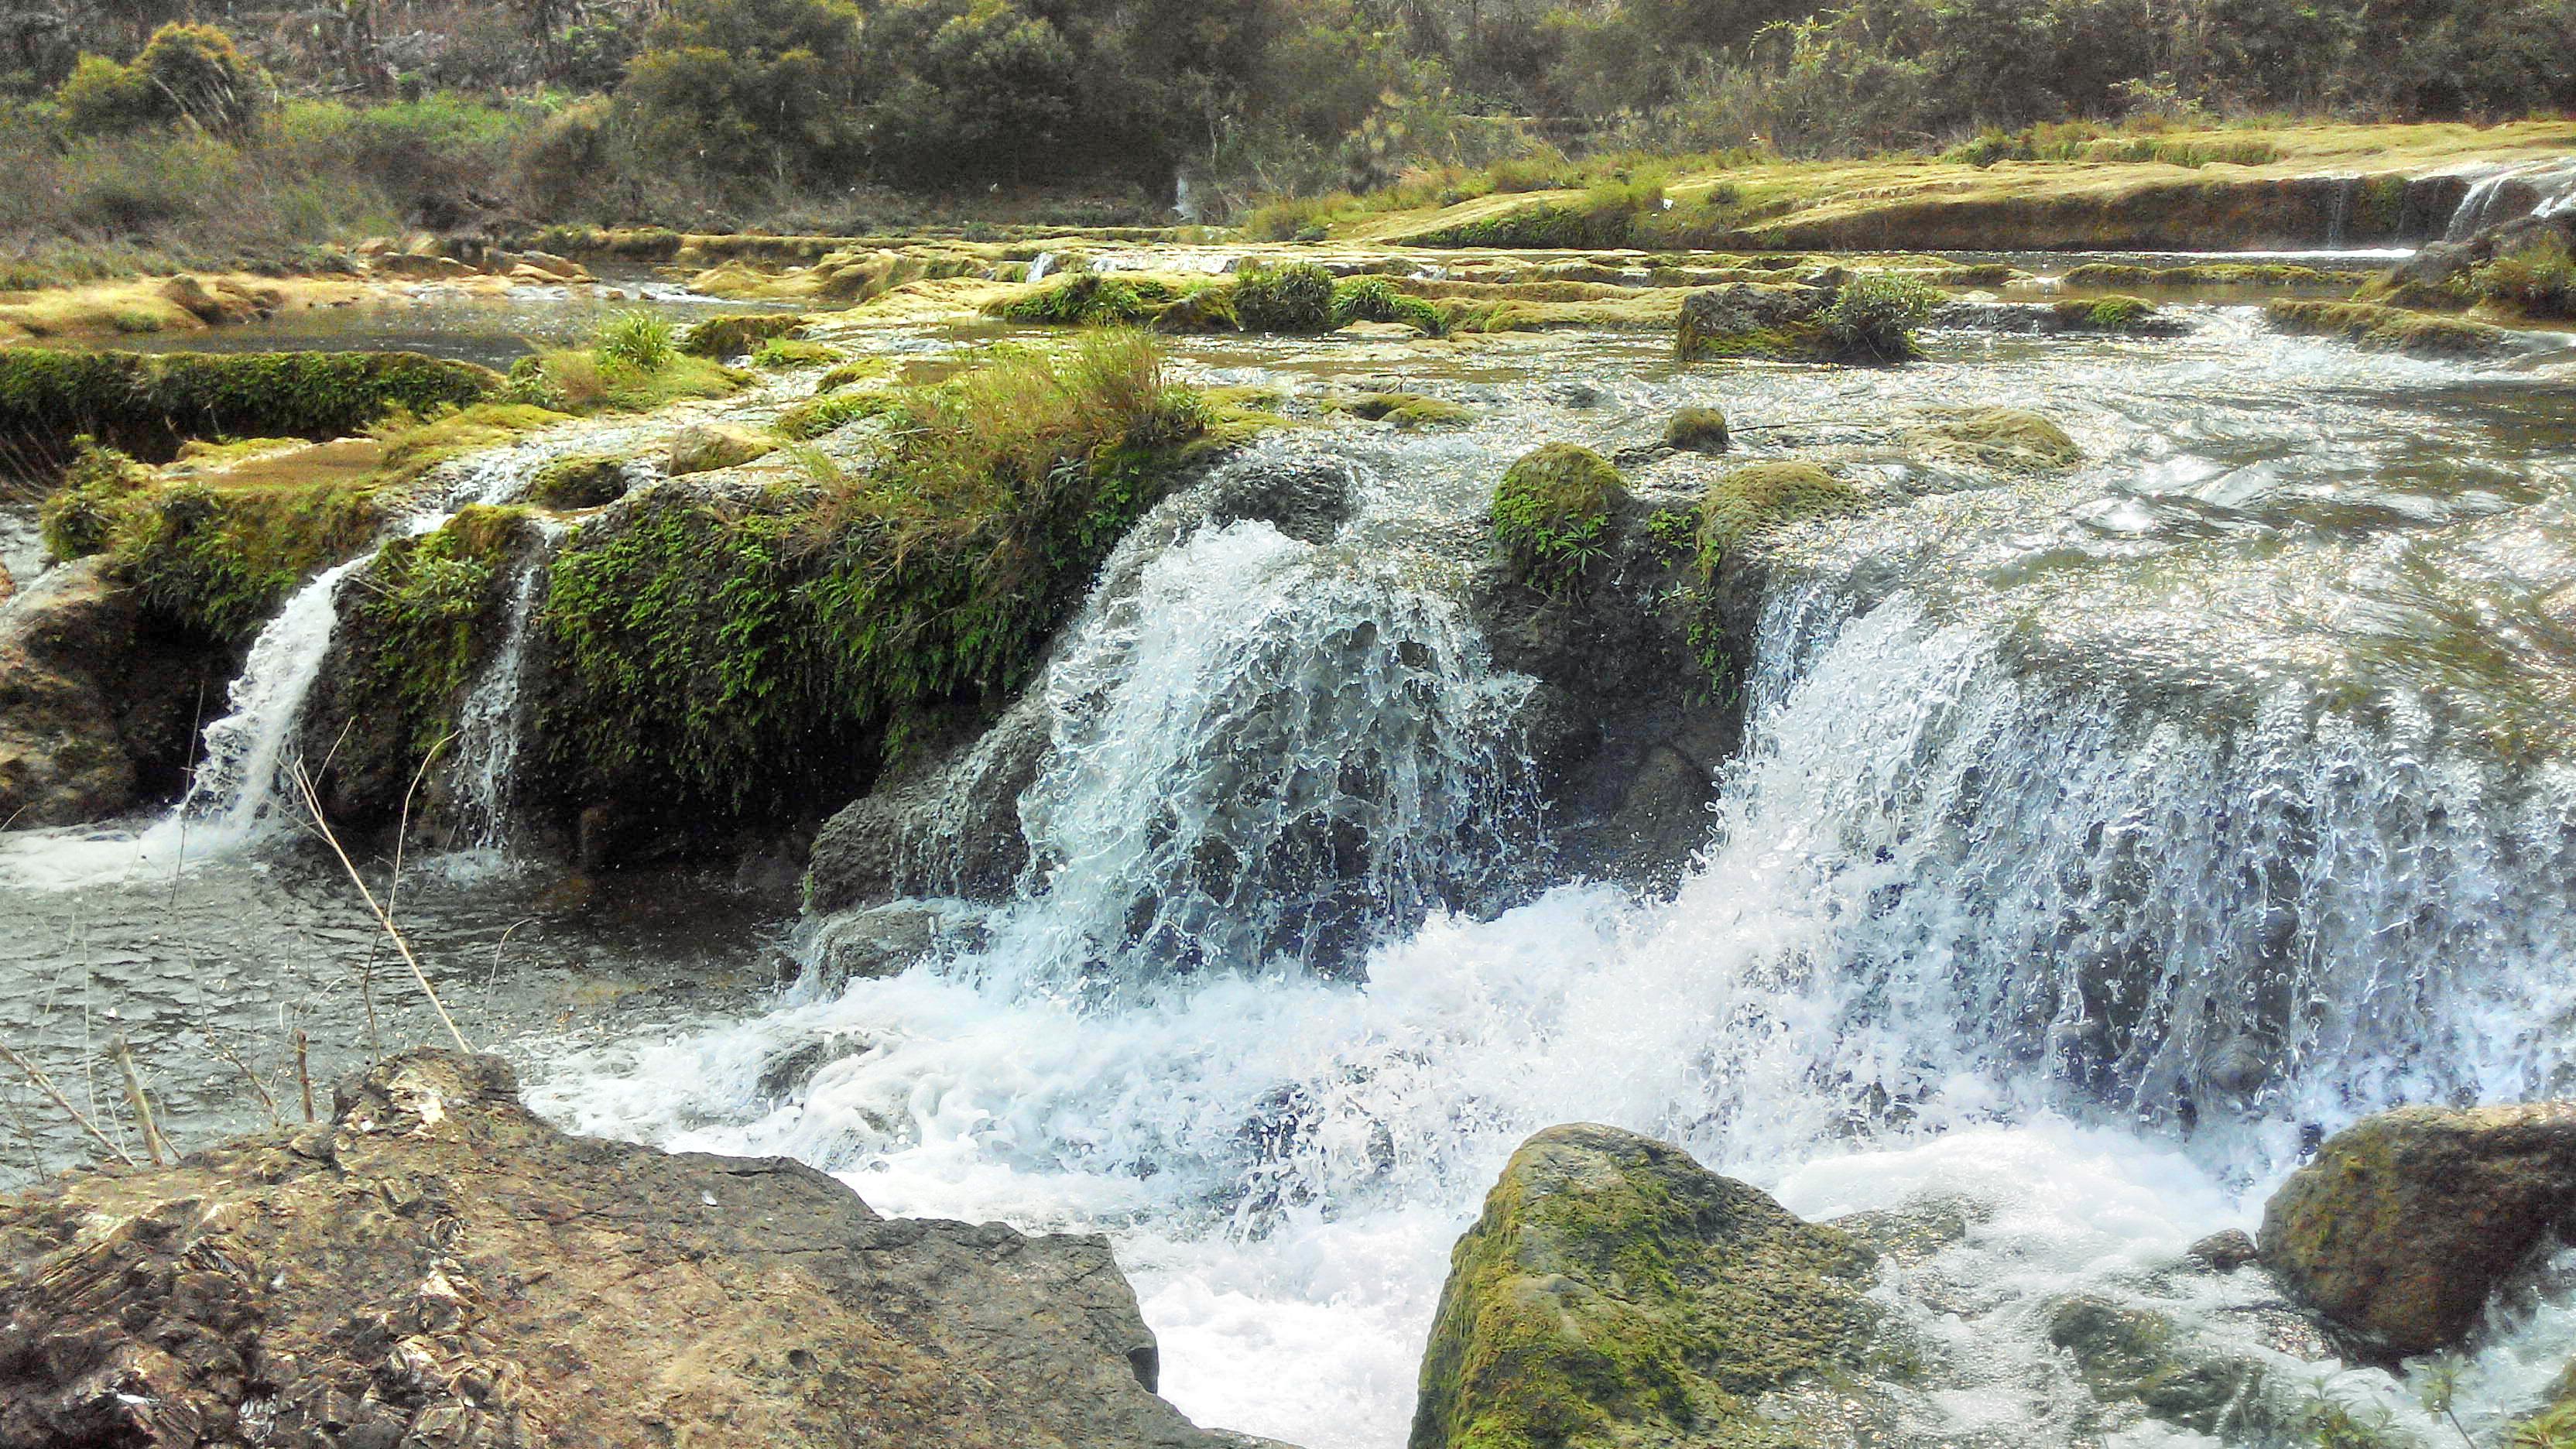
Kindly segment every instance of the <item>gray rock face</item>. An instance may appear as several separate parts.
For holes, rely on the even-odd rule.
[[[509,1069],[496,1059],[411,1051],[340,1083],[333,1123],[247,1140],[164,1169],[79,1176],[0,1204],[0,1443],[16,1449],[252,1443],[311,1446],[664,1446],[674,1443],[1220,1449],[1247,1441],[1197,1429],[1153,1392],[1158,1350],[1102,1238],[1022,1235],[1000,1225],[882,1219],[834,1179],[787,1160],[676,1154],[557,1133],[520,1106]]]
[[[1208,522],[1218,525],[1244,520],[1267,521],[1291,538],[1314,544],[1328,543],[1351,515],[1353,478],[1348,463],[1324,456],[1291,460],[1278,466],[1229,472],[1218,483],[1209,504]]]
[[[0,826],[65,825],[99,820],[157,795],[175,794],[182,783],[201,707],[220,708],[230,652],[212,641],[180,636],[154,626],[131,593],[106,576],[101,560],[88,558],[47,571],[0,612]]]
[[[2368,1118],[2325,1141],[2315,1160],[2291,1176],[2267,1203],[2259,1240],[2262,1262],[2295,1297],[2316,1309],[2357,1355],[2383,1362],[2456,1345],[2471,1330],[2489,1298],[2553,1236],[2576,1228],[2576,1103],[2542,1103],[2465,1109],[2409,1107]]]
[[[815,839],[806,877],[806,906],[816,914],[881,905],[901,895],[943,896],[988,903],[1006,900],[1028,856],[1016,806],[1040,767],[1050,743],[1049,718],[1042,698],[1034,690],[1016,703],[982,736],[928,754],[919,766],[884,782],[828,819]]]

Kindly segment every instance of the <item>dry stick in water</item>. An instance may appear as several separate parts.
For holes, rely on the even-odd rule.
[[[261,1103],[268,1116],[272,1127],[282,1125],[282,1118],[272,1094],[250,1066],[221,1042],[210,1027],[200,1027],[200,1034],[217,1055],[240,1071],[245,1081]]]
[[[309,1071],[308,1051],[309,1043],[307,1033],[298,1028],[294,1038],[297,1075],[301,1093],[301,1103],[304,1121],[309,1125],[317,1120],[312,1082]]]
[[[128,1103],[136,1118],[151,1165],[157,1168],[165,1165],[164,1142],[156,1126],[126,1039],[120,1032],[115,1038],[115,1050]]]
[[[405,938],[376,897],[328,824],[311,774],[298,761],[292,774],[313,826],[337,857],[367,906],[406,963],[460,1052],[473,1052],[444,1005]]]
[[[127,1165],[133,1165],[134,1159],[125,1149],[108,1137],[60,1091],[44,1072],[4,1043],[0,1043],[0,1056],[18,1069],[34,1085],[105,1149]]]

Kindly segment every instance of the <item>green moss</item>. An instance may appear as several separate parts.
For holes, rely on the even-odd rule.
[[[1594,1449],[1668,1443],[1723,1449],[1782,1449],[1806,1441],[1799,1424],[1767,1417],[1755,1405],[1764,1395],[1805,1382],[1831,1382],[1863,1369],[1876,1316],[1862,1295],[1868,1252],[1836,1231],[1800,1223],[1750,1187],[1706,1173],[1675,1149],[1601,1128],[1552,1128],[1524,1145],[1485,1202],[1481,1219],[1456,1247],[1425,1357],[1410,1442],[1414,1449]]]
[[[2301,265],[2273,263],[2210,263],[2165,267],[2125,264],[2094,263],[2076,267],[2063,276],[2063,284],[2072,290],[2093,291],[2142,288],[2223,290],[2253,288],[2282,289],[2339,288],[2349,284],[2346,278]]]
[[[999,302],[988,310],[1006,320],[1033,325],[1082,326],[1136,326],[1152,320],[1160,308],[1178,298],[1179,293],[1153,278],[1130,278],[1084,271],[1045,284],[1032,291]]]
[[[2265,312],[2273,326],[2285,332],[2343,337],[2367,349],[2397,351],[2432,357],[2478,357],[2501,351],[2507,339],[2503,330],[2467,319],[2371,303],[2283,299],[2269,303]]]
[[[805,482],[714,495],[672,484],[645,490],[575,532],[553,563],[542,621],[564,678],[543,713],[550,779],[572,799],[635,793],[639,780],[671,807],[741,815],[790,812],[813,803],[817,758],[863,770],[879,731],[918,706],[1001,701],[1034,669],[1048,637],[1081,599],[1102,556],[1160,494],[1176,461],[1207,425],[1196,397],[1165,386],[1149,343],[1125,334],[1096,334],[1067,358],[1006,357],[940,386],[900,394],[907,426],[889,433],[872,468],[846,474],[818,451],[798,451]]]
[[[527,494],[537,504],[559,510],[575,510],[603,506],[627,492],[630,457],[613,454],[575,454],[557,458],[541,466],[533,476]]]
[[[1703,576],[1713,576],[1724,558],[1751,540],[1772,529],[1808,518],[1855,512],[1863,505],[1863,495],[1852,485],[1811,464],[1772,461],[1735,470],[1711,486],[1700,507],[1699,564]]]
[[[846,355],[842,349],[823,343],[786,338],[772,338],[751,355],[751,362],[755,367],[776,370],[838,362]]]
[[[1617,469],[1594,451],[1569,443],[1550,443],[1522,456],[1507,469],[1492,504],[1494,538],[1518,580],[1551,592],[1571,587],[1606,548],[1609,513],[1629,499]]]
[[[86,436],[75,439],[75,455],[56,490],[46,497],[40,511],[40,532],[51,554],[67,561],[104,551],[133,507],[136,497],[151,486],[152,472],[121,452],[99,446]]]
[[[1241,328],[1246,331],[1291,334],[1321,333],[1332,328],[1335,289],[1332,277],[1318,265],[1302,264],[1247,269],[1239,274],[1229,290],[1230,303]]]
[[[137,505],[120,521],[111,552],[118,570],[133,585],[146,607],[171,623],[229,641],[245,642],[304,577],[363,548],[382,522],[371,481],[306,487],[219,489],[187,481],[137,496]]]
[[[857,420],[881,415],[901,406],[899,395],[888,391],[860,391],[838,393],[805,399],[785,409],[771,428],[778,436],[793,441],[805,441],[823,436]]]
[[[512,401],[576,415],[648,412],[681,400],[722,398],[745,387],[752,376],[700,357],[680,354],[658,369],[645,369],[585,350],[556,350],[521,359],[511,370],[505,395]]]
[[[2066,299],[2053,304],[2052,312],[2070,327],[2096,331],[2129,332],[2159,320],[2159,310],[2154,303],[2135,296],[2111,295],[2099,297]]]
[[[501,444],[523,433],[567,420],[565,414],[524,403],[480,403],[419,422],[400,412],[373,425],[369,432],[386,445],[377,480],[386,485],[412,482],[440,464],[465,454]]]
[[[1346,413],[1372,421],[1391,420],[1403,428],[1467,424],[1474,420],[1474,413],[1464,406],[1420,394],[1396,392],[1364,394],[1355,398],[1327,402],[1328,410]]]
[[[500,576],[509,556],[527,535],[528,510],[474,505],[462,508],[436,531],[387,541],[346,598],[344,617],[365,643],[357,679],[337,681],[334,697],[347,717],[365,726],[351,734],[377,737],[379,749],[392,752],[388,774],[404,777],[454,732],[464,690],[493,641],[504,597]],[[365,762],[353,755],[345,764],[362,769]]]
[[[1428,300],[1400,292],[1389,279],[1378,275],[1345,279],[1333,288],[1330,323],[1337,328],[1361,321],[1405,323],[1435,337],[1448,330],[1442,310]]]
[[[827,393],[847,387],[855,383],[885,377],[891,373],[892,365],[888,359],[881,357],[867,357],[844,362],[828,370],[816,383],[817,393]]]
[[[501,379],[481,367],[408,353],[328,352],[146,354],[17,348],[0,350],[0,434],[28,445],[58,448],[84,434],[146,456],[169,457],[185,438],[274,435],[326,438],[355,433],[398,409],[418,416],[471,404],[495,392]]]
[[[1722,410],[1709,406],[1687,406],[1678,410],[1668,422],[1664,434],[1664,444],[1677,450],[1722,454],[1730,445],[1728,421]]]
[[[800,314],[771,312],[716,315],[694,323],[679,343],[679,351],[687,356],[718,361],[752,353],[763,343],[792,334],[806,325],[808,319]]]

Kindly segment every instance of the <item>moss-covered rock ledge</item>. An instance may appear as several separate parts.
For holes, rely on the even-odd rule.
[[[808,1449],[864,1444],[944,1449],[999,1445],[1081,1445],[1088,1449],[1257,1449],[1257,1440],[1198,1428],[1155,1393],[1159,1352],[1104,1238],[1021,1234],[1000,1225],[882,1218],[835,1179],[787,1159],[681,1154],[559,1133],[522,1106],[510,1068],[496,1058],[410,1050],[339,1081],[327,1121],[198,1153],[167,1169],[84,1172],[0,1203],[0,1442],[37,1449],[116,1445],[289,1444],[326,1448],[535,1445],[652,1449],[674,1443]]]
[[[141,353],[18,348],[0,350],[0,437],[38,455],[69,453],[71,440],[85,434],[152,460],[170,459],[184,439],[297,437],[320,439],[356,433],[397,411],[423,417],[481,401],[501,387],[500,375],[471,364],[401,352]]]
[[[1587,1449],[1670,1444],[1706,1449],[1781,1449],[1820,1442],[1806,1416],[1830,1411],[1851,1384],[1898,1369],[1875,1346],[1881,1316],[1866,1294],[1875,1262],[1869,1249],[1840,1230],[1803,1222],[1754,1187],[1708,1172],[1677,1147],[1603,1125],[1549,1127],[1522,1144],[1487,1199],[1480,1220],[1456,1245],[1423,1362],[1409,1449]]]

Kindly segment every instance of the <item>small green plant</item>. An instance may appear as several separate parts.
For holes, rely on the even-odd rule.
[[[2392,1414],[2382,1405],[2359,1410],[2336,1395],[2331,1374],[2315,1378],[2294,1422],[2298,1432],[2317,1449],[2392,1449],[2398,1441],[2391,1430]]]
[[[618,313],[600,326],[594,340],[594,351],[603,362],[623,366],[649,375],[667,368],[678,354],[674,341],[674,330],[669,320],[641,310]]]
[[[2509,1433],[2506,1442],[2508,1449],[2576,1449],[2576,1398],[2556,1404],[2539,1414],[2515,1424]]]
[[[1507,469],[1492,503],[1493,535],[1515,577],[1545,592],[1561,593],[1575,585],[1606,550],[1610,512],[1629,497],[1617,470],[1598,454],[1572,443],[1548,443],[1523,456]]]
[[[1338,328],[1359,321],[1406,323],[1433,337],[1446,332],[1446,321],[1438,308],[1427,300],[1400,292],[1389,279],[1379,275],[1346,279],[1334,286],[1331,309],[1331,324]]]

